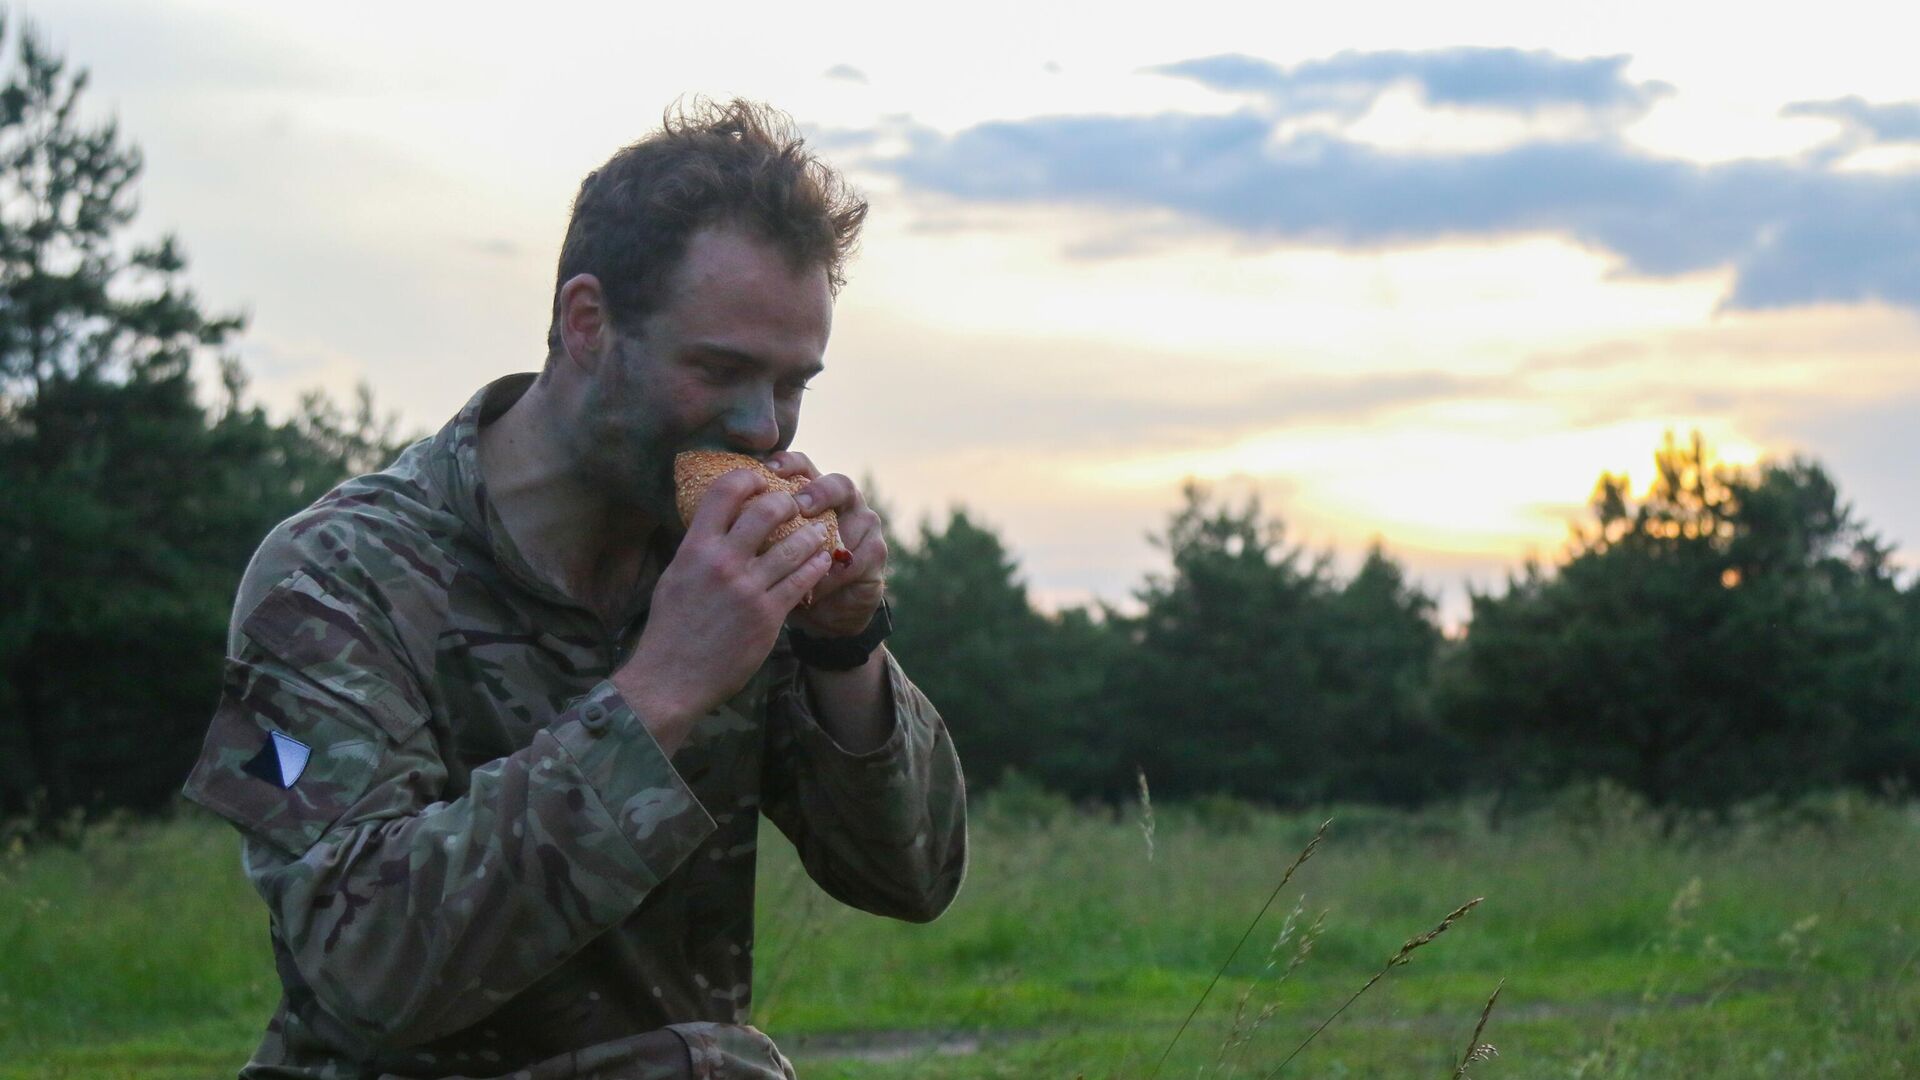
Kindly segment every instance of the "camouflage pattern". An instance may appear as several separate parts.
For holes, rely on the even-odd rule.
[[[704,718],[670,760],[606,678],[626,659],[644,625],[652,581],[673,552],[663,546],[616,627],[548,585],[516,551],[488,500],[477,466],[477,431],[519,397],[534,376],[518,374],[487,385],[440,433],[409,448],[389,470],[349,481],[274,530],[253,557],[235,605],[223,695],[185,793],[241,829],[245,872],[267,904],[283,1000],[243,1077],[791,1077],[790,1066],[749,1020],[756,836],[763,811],[793,841],[811,878],[837,899],[871,912],[920,922],[937,916],[955,895],[965,869],[964,789],[958,762],[938,713],[888,656],[893,731],[880,749],[849,754],[815,720],[802,670],[784,640],[743,691]]]

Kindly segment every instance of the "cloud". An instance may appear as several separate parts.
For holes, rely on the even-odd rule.
[[[1307,61],[1289,68],[1243,54],[1221,54],[1150,68],[1155,73],[1189,79],[1216,90],[1256,94],[1283,115],[1328,112],[1357,119],[1387,88],[1411,81],[1429,104],[1531,113],[1549,107],[1577,107],[1597,111],[1642,112],[1670,87],[1658,82],[1633,82],[1624,77],[1629,55],[1572,59],[1544,51],[1466,47],[1428,51],[1343,52],[1329,58]]]
[[[126,0],[63,0],[56,5],[29,4],[20,13],[20,22],[37,30],[57,55],[67,56],[72,67],[91,70],[122,92],[144,96],[202,94],[227,91],[263,92],[334,91],[342,89],[342,69],[253,21],[173,6],[162,12],[157,5]],[[17,47],[11,33],[6,47]]]
[[[1920,175],[1836,170],[1829,158],[1751,159],[1708,165],[1637,150],[1614,134],[1526,141],[1502,149],[1453,152],[1397,152],[1324,131],[1286,131],[1280,119],[1253,108],[1226,114],[1068,115],[986,123],[949,134],[919,128],[904,140],[904,152],[871,163],[917,189],[988,203],[1074,204],[1177,213],[1260,245],[1328,245],[1352,249],[1404,247],[1449,240],[1552,234],[1613,254],[1627,271],[1655,278],[1732,268],[1731,308],[1757,309],[1878,300],[1920,310]],[[1430,94],[1523,107],[1525,103],[1576,102],[1611,108],[1638,100],[1619,74],[1625,58],[1557,62],[1548,54],[1454,49],[1438,54],[1349,54],[1284,70],[1247,57],[1215,57],[1167,67],[1217,84],[1285,94],[1300,86],[1375,85],[1383,73],[1416,73]],[[1906,113],[1868,106],[1870,119],[1897,133]],[[1080,254],[1129,251],[1125,225],[1110,244],[1093,244]]]
[[[1916,541],[1920,541],[1920,505],[1912,497],[1912,463],[1920,452],[1920,432],[1912,421],[1920,411],[1920,392],[1908,392],[1873,402],[1784,410],[1766,433],[1798,446],[1816,448],[1812,455],[1829,471],[1859,519],[1883,539],[1900,545],[1905,566],[1916,567]]]
[[[1791,117],[1810,117],[1837,120],[1846,128],[1848,141],[1855,143],[1874,142],[1885,143],[1920,142],[1920,102],[1871,103],[1857,95],[1837,99],[1795,102],[1783,108],[1780,115]]]
[[[808,422],[859,432],[859,439],[908,449],[893,456],[941,459],[960,447],[985,447],[996,453],[1081,456],[1205,450],[1289,424],[1365,425],[1391,414],[1445,403],[1521,392],[1517,374],[1470,376],[1432,369],[1323,375],[1294,373],[1248,380],[1197,355],[1104,343],[1084,343],[1064,362],[1057,344],[968,334],[929,335],[910,326],[867,327],[836,343],[836,357],[874,396],[867,400],[821,397],[823,413]],[[899,365],[899,356],[914,356],[911,367]],[[995,358],[983,369],[981,357]]]
[[[822,78],[847,81],[865,84],[869,82],[867,75],[859,69],[849,64],[841,63],[832,66],[823,73]]]
[[[483,255],[506,259],[519,258],[524,252],[524,246],[513,240],[502,237],[492,238],[463,238],[463,242],[468,249]]]

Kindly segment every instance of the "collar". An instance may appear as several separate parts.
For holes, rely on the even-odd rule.
[[[484,385],[436,435],[435,458],[440,464],[442,489],[454,514],[484,544],[495,562],[518,586],[547,601],[580,610],[588,610],[578,599],[568,596],[534,569],[513,541],[489,497],[479,461],[479,431],[511,408],[537,380],[537,372],[524,372],[504,376]],[[651,600],[652,582],[650,576],[616,621],[624,627],[645,612]],[[670,542],[652,553],[660,567],[670,560],[677,543]]]
[[[489,497],[479,461],[479,430],[506,412],[533,385],[538,373],[525,372],[504,376],[484,385],[436,435],[435,457],[440,466],[442,488],[455,515],[485,545],[496,564],[520,586],[542,598],[574,607],[581,606],[538,574],[515,545]]]

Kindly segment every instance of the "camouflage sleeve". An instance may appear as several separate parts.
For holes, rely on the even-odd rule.
[[[886,663],[894,729],[880,748],[859,755],[843,749],[818,723],[806,692],[804,672],[797,672],[777,686],[769,699],[769,733],[762,788],[764,811],[794,843],[810,876],[833,897],[862,910],[915,922],[931,921],[948,907],[964,878],[967,853],[964,780],[951,740],[937,711],[888,653]]]
[[[412,1045],[461,1029],[483,1017],[626,916],[712,832],[715,824],[612,684],[604,682],[560,712],[523,750],[474,770],[462,797],[437,802],[448,775],[402,651],[382,628],[378,606],[340,598],[337,582],[323,587],[302,572],[272,590],[248,620],[187,795],[237,824],[246,836],[247,874],[269,906],[275,930],[295,970],[282,972],[292,994],[304,987],[344,1030],[373,1050]]]

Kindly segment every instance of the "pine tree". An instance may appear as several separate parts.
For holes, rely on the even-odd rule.
[[[184,281],[185,255],[171,235],[144,245],[129,238],[142,159],[111,120],[87,127],[78,114],[87,72],[72,71],[27,28],[0,91],[0,817],[104,806],[159,807],[177,790],[216,697],[228,605],[250,549],[271,525],[389,446],[364,400],[358,425],[344,424],[324,399],[311,399],[301,421],[277,425],[241,402],[244,380],[236,361],[217,352],[242,325],[240,316],[208,314]],[[225,409],[212,416],[195,395],[195,360],[220,361],[226,393]]]

